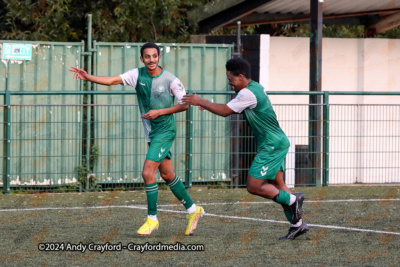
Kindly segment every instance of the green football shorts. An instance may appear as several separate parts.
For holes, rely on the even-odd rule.
[[[274,180],[278,171],[285,171],[285,158],[288,152],[289,147],[281,150],[265,152],[266,151],[259,151],[253,161],[249,171],[249,175],[254,178],[261,179]]]
[[[162,162],[166,157],[170,159],[172,159],[172,154],[170,151],[172,147],[174,140],[175,139],[170,139],[172,140],[161,140],[153,141],[149,143],[149,149],[147,155],[146,154],[146,159],[151,160],[157,162]]]

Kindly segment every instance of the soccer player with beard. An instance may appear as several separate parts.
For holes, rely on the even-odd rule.
[[[141,48],[141,53],[140,60],[144,63],[144,67],[132,69],[121,75],[109,77],[89,75],[84,70],[74,67],[69,70],[75,72],[74,78],[88,81],[108,86],[122,84],[125,86],[129,85],[136,89],[143,124],[149,148],[143,168],[142,174],[145,184],[148,206],[148,216],[146,221],[137,232],[140,235],[150,235],[152,231],[159,227],[159,222],[157,218],[157,209],[158,187],[155,177],[157,169],[160,171],[160,175],[166,182],[177,199],[184,205],[188,212],[187,217],[189,221],[184,235],[191,235],[196,227],[199,219],[204,213],[204,209],[200,206],[196,206],[187,192],[182,182],[175,173],[171,161],[172,155],[170,151],[176,135],[176,125],[173,114],[184,111],[188,109],[188,104],[182,103],[182,97],[186,94],[185,89],[180,80],[171,73],[163,69],[158,64],[161,57],[160,52],[160,48],[154,43],[146,43]],[[174,105],[174,98],[177,99],[178,104]]]

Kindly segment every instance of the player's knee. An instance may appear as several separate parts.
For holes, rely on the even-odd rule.
[[[257,187],[253,185],[248,183],[247,186],[247,191],[251,194],[256,194],[257,196],[258,189]]]
[[[278,186],[278,184],[276,180],[267,180],[267,183],[271,184],[275,186]]]
[[[279,189],[284,189],[286,186],[285,181],[284,183],[283,173],[282,171],[278,171],[278,172],[274,180],[271,181],[272,184]]]
[[[161,173],[160,171],[160,175],[162,178],[163,179],[167,181],[170,181],[174,179],[175,178],[175,174],[173,173]]]
[[[285,186],[285,185],[284,181],[276,181],[272,184],[277,188],[283,190]]]
[[[152,176],[152,172],[147,170],[143,170],[142,172],[142,176],[145,181],[151,179],[153,175]]]

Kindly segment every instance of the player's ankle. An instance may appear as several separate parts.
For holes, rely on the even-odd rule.
[[[196,204],[194,204],[189,208],[188,207],[187,212],[190,214],[195,212],[197,208]]]
[[[154,221],[158,221],[157,216],[158,215],[148,215],[148,217],[146,217]]]
[[[291,224],[291,227],[300,227],[302,224],[302,219],[301,219],[295,224]]]

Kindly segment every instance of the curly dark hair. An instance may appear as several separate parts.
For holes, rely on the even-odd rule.
[[[231,59],[226,62],[226,70],[231,72],[233,75],[237,76],[241,74],[246,77],[246,78],[251,79],[251,70],[250,63],[246,60],[240,57],[236,57]]]
[[[158,45],[154,43],[150,42],[146,43],[141,47],[141,48],[140,52],[142,57],[143,57],[143,51],[148,48],[153,48],[157,49],[158,55],[160,55],[160,49]]]

